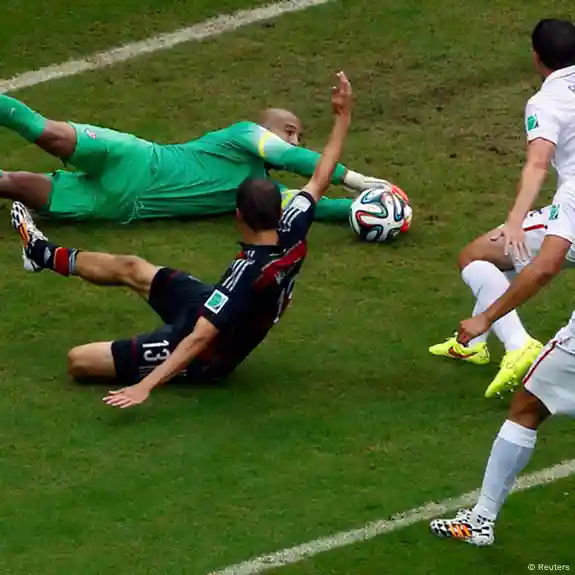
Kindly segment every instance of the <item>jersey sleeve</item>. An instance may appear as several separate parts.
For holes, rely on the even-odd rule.
[[[199,314],[221,331],[241,321],[249,309],[253,293],[253,286],[260,272],[258,265],[252,260],[241,257],[234,260],[206,300]]]
[[[278,228],[281,241],[284,246],[291,246],[305,239],[314,220],[316,205],[314,198],[307,192],[301,191],[294,196],[285,208]]]
[[[528,143],[540,138],[551,142],[556,145],[558,141],[561,127],[559,119],[553,109],[553,102],[541,97],[535,97],[530,99],[526,107],[525,114],[525,125]]]
[[[235,144],[251,154],[259,157],[274,169],[294,173],[304,177],[310,178],[313,174],[321,156],[316,152],[300,147],[291,145],[270,131],[259,125],[251,122],[244,122],[237,125],[233,135]],[[341,184],[347,168],[341,164],[337,164],[331,183]]]

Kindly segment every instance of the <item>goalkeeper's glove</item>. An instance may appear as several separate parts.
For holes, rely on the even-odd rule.
[[[385,180],[377,178],[367,177],[359,173],[348,170],[343,180],[344,186],[359,193],[365,190],[370,189],[392,188],[392,184]]]

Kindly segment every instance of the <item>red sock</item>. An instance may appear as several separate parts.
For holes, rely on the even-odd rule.
[[[54,253],[53,260],[53,270],[60,275],[67,276],[74,272],[74,267],[77,250],[61,247],[57,247]]]

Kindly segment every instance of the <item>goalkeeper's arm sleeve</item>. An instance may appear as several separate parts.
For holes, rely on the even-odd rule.
[[[284,145],[280,146],[276,145],[264,148],[265,159],[273,168],[294,173],[306,178],[310,178],[313,174],[321,156],[320,154],[305,148],[293,146],[282,141]],[[332,178],[332,183],[337,184],[342,184],[348,171],[343,165],[338,163],[334,171]]]

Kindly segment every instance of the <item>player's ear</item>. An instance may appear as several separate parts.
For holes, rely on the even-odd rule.
[[[538,53],[534,50],[532,50],[532,58],[534,66],[539,75],[543,76],[544,74],[544,67],[542,63],[541,59]]]
[[[236,207],[235,214],[236,219],[239,223],[243,223],[244,221],[244,219],[242,215],[240,210],[237,208]]]

